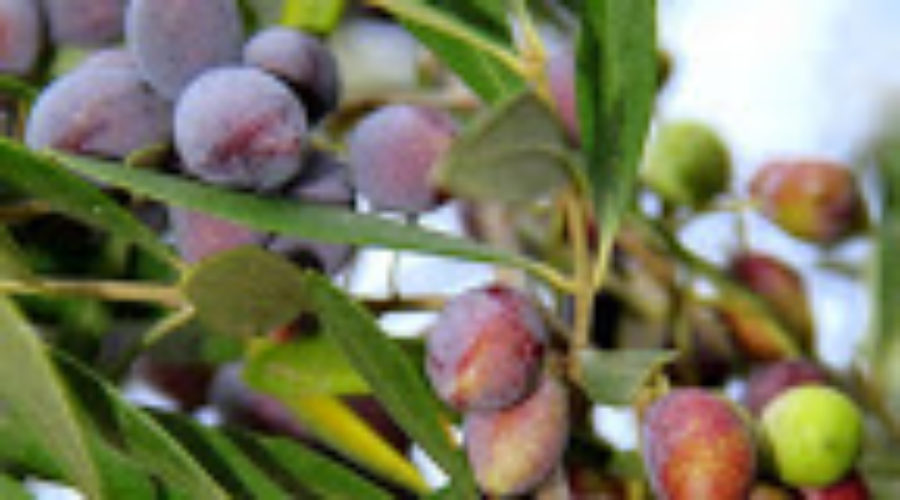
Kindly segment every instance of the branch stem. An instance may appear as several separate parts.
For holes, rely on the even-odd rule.
[[[150,284],[120,281],[71,281],[49,280],[22,281],[16,280],[0,280],[0,293],[4,293],[24,295],[34,295],[38,294],[92,297],[104,300],[120,302],[148,302],[179,309],[185,305],[186,300],[178,288],[171,285]]]
[[[577,354],[589,344],[592,321],[593,302],[595,290],[592,278],[591,258],[588,237],[588,226],[585,213],[585,208],[581,198],[576,191],[570,191],[564,198],[568,231],[572,244],[574,273],[575,277],[573,334],[569,348],[569,374],[572,380],[579,380],[581,376],[580,358]]]

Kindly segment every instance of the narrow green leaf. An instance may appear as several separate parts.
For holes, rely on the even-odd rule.
[[[157,420],[167,429],[190,444],[196,458],[206,465],[228,489],[234,498],[278,498],[287,495],[291,498],[375,499],[390,498],[389,494],[348,468],[318,453],[291,439],[265,437],[241,430],[205,427],[192,419],[181,414],[156,414]]]
[[[233,496],[240,498],[267,498],[280,497],[287,493],[291,498],[376,499],[391,498],[386,492],[348,468],[318,453],[291,439],[266,437],[235,429],[226,429],[205,427],[189,417],[175,414],[156,414],[157,419],[167,428],[191,443],[196,457],[221,478],[222,484],[230,485],[229,490]]]
[[[104,498],[127,498],[131,500],[156,499],[156,486],[149,473],[115,447],[114,443],[106,442],[101,434],[102,430],[85,426],[85,435],[92,458],[101,477]],[[64,481],[65,477],[55,450],[43,446],[30,429],[28,424],[3,413],[0,417],[0,452],[0,468],[10,469],[46,480]],[[0,498],[8,498],[4,495],[0,494]]]
[[[61,168],[45,155],[33,152],[11,139],[0,137],[0,180],[9,183],[18,189],[50,203],[54,210],[70,216],[95,227],[105,230],[140,246],[157,257],[168,262],[173,261],[174,257],[171,251],[150,229],[139,222],[127,211],[101,192],[97,187]]]
[[[8,298],[0,297],[0,378],[0,402],[22,422],[26,422],[43,446],[54,453],[64,476],[90,498],[101,498],[101,484],[96,466],[89,453],[84,435],[67,395],[48,357],[39,335],[15,307]]]
[[[879,447],[870,446],[860,458],[857,467],[866,481],[871,491],[871,498],[878,499],[889,499],[900,498],[900,449],[888,439]]]
[[[303,309],[303,275],[299,268],[278,255],[255,246],[245,246],[214,255],[199,262],[186,273],[181,286],[186,296],[195,309],[197,317],[215,331],[236,336],[245,337],[265,334],[294,320]]]
[[[583,147],[598,218],[605,242],[611,242],[618,228],[622,214],[630,207],[636,186],[637,172],[645,138],[650,121],[656,88],[656,37],[654,0],[585,0],[582,9],[580,34],[578,39],[576,80],[579,117]]]
[[[332,243],[357,244],[409,250],[514,266],[533,270],[537,264],[525,257],[498,250],[464,239],[391,221],[374,215],[360,214],[344,209],[320,205],[304,204],[289,200],[264,198],[248,194],[235,192],[181,179],[174,176],[145,171],[122,169],[116,165],[83,158],[59,155],[61,163],[72,170],[147,197],[189,209],[204,212],[237,222],[251,228]]]
[[[0,498],[7,500],[30,500],[32,497],[20,482],[8,475],[4,474],[0,474]]]
[[[89,432],[88,437],[90,450],[100,473],[105,498],[126,498],[130,500],[152,500],[157,497],[156,486],[151,476],[139,464],[123,454],[111,444],[104,441],[99,432]]]
[[[343,353],[329,337],[321,334],[307,335],[289,342],[279,342],[264,338],[254,340],[251,346],[249,356],[244,365],[243,376],[250,386],[269,394],[278,395],[279,399],[290,399],[313,394],[359,394],[369,392],[368,385],[353,368]]]
[[[95,431],[89,434],[92,452],[101,466],[106,498],[156,499],[147,481],[152,477],[163,480],[161,485],[172,498],[308,498],[307,492],[316,492],[327,498],[389,498],[385,492],[345,467],[290,440],[278,438],[264,438],[242,431],[228,431],[205,427],[187,416],[173,414],[149,416],[125,403],[116,392],[78,363],[57,352],[56,361],[94,423]],[[44,449],[32,445],[30,436],[22,434],[20,425],[0,414],[0,465],[34,464],[38,467],[25,469],[46,478],[56,479],[54,454],[46,454]],[[117,445],[115,449],[99,437],[100,431]],[[228,494],[208,475],[206,470],[227,490]]]
[[[10,233],[5,227],[0,227],[0,277],[25,282],[33,282],[35,277],[29,268],[26,262],[27,258]]]
[[[70,388],[71,394],[77,397],[82,412],[88,416],[97,429],[101,430],[119,445],[123,453],[145,470],[155,475],[169,487],[184,494],[187,498],[224,499],[230,498],[227,492],[209,476],[205,469],[171,436],[155,421],[123,399],[119,392],[81,364],[58,351],[55,355],[56,365]]]
[[[20,416],[11,414],[6,407],[2,406],[0,413],[0,444],[0,469],[14,469],[40,477],[49,479],[64,480],[64,473],[59,464],[59,459],[53,450],[42,445],[27,424],[22,422]]]
[[[292,498],[291,494],[279,485],[262,470],[234,443],[223,434],[177,415],[157,414],[156,419],[174,437],[187,448],[196,459],[205,465],[210,474],[226,489],[232,498],[248,498],[283,499]]]
[[[502,0],[429,0],[431,4],[454,14],[463,21],[480,29],[498,40],[506,42],[510,39],[507,4],[509,2]]]
[[[387,500],[392,497],[390,494],[354,473],[343,466],[288,440],[270,438],[261,440],[259,444],[272,458],[280,466],[296,480],[309,490],[323,498],[339,500],[353,500],[358,499]]]
[[[606,351],[587,349],[578,353],[583,367],[583,387],[592,401],[599,404],[612,405],[631,405],[639,391],[649,380],[651,376],[676,357],[677,353],[667,350],[626,350]]]
[[[373,0],[374,4],[387,10],[402,20],[409,30],[437,55],[483,99],[488,102],[494,102],[523,88],[524,81],[521,75],[521,63],[508,46],[461,20],[453,14],[418,0]]]
[[[338,344],[359,372],[368,382],[374,394],[393,418],[470,497],[474,497],[476,491],[468,465],[461,453],[451,442],[441,420],[441,407],[421,374],[408,360],[403,350],[386,336],[369,313],[333,285],[325,277],[309,273],[307,277],[307,288],[313,311],[317,314],[325,332]]]
[[[562,186],[571,180],[573,155],[566,146],[565,133],[553,113],[533,91],[528,90],[509,97],[477,118],[453,144],[438,166],[435,173],[438,183],[455,195],[483,200],[510,202],[529,202]]]
[[[876,163],[879,168],[881,209],[880,223],[876,231],[875,268],[872,281],[873,327],[868,347],[875,374],[888,396],[888,403],[892,411],[900,413],[900,306],[900,221],[900,117],[894,116],[887,124],[887,128],[875,149]]]

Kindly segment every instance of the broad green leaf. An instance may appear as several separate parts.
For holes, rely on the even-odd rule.
[[[354,213],[348,210],[320,205],[304,204],[289,200],[265,198],[231,191],[181,179],[174,176],[147,171],[123,169],[116,165],[77,157],[58,155],[62,164],[75,171],[144,196],[188,209],[204,212],[237,222],[251,228],[332,243],[357,244],[415,251],[514,266],[535,271],[537,263],[525,257],[494,249],[468,240],[387,220],[378,216]]]
[[[340,346],[350,361],[367,381],[374,394],[394,419],[462,489],[468,496],[474,496],[475,489],[467,462],[451,442],[441,416],[441,407],[418,369],[410,363],[404,351],[383,333],[369,312],[331,284],[327,278],[311,273],[307,275],[307,289],[312,307],[327,334]]]
[[[553,113],[535,93],[529,90],[510,97],[484,113],[469,126],[445,154],[435,172],[437,182],[455,195],[483,200],[511,202],[529,202],[562,186],[572,179],[574,155],[566,146],[565,134]]]
[[[231,498],[228,494],[186,450],[155,421],[123,399],[118,390],[104,381],[83,365],[61,353],[55,353],[56,365],[69,387],[72,394],[77,397],[82,412],[89,417],[96,429],[103,431],[111,441],[117,443],[124,454],[143,469],[155,475],[170,488],[183,494],[188,498],[221,499]]]
[[[352,367],[343,353],[330,338],[322,334],[304,336],[288,342],[280,342],[262,338],[253,341],[243,371],[243,376],[250,386],[269,394],[278,394],[280,399],[290,399],[313,394],[359,394],[369,392],[368,385]]]
[[[373,0],[372,3],[387,10],[402,20],[409,30],[437,55],[483,99],[488,102],[494,102],[523,88],[524,81],[521,75],[522,65],[507,45],[493,38],[450,13],[420,0]]]
[[[654,374],[659,372],[665,364],[671,361],[677,356],[676,352],[665,350],[622,350],[608,351],[587,349],[578,353],[583,367],[583,386],[589,397],[595,403],[607,405],[631,405],[640,390]]]
[[[393,496],[342,466],[287,439],[269,439],[260,440],[260,445],[278,465],[310,491],[324,498],[339,500],[354,500],[358,499],[387,500]]]
[[[281,24],[317,33],[327,33],[332,31],[338,23],[345,8],[345,0],[284,0]]]
[[[654,0],[584,0],[581,14],[581,28],[578,40],[576,81],[579,118],[583,148],[598,219],[604,230],[602,237],[605,245],[611,244],[623,213],[630,207],[636,187],[638,167],[650,121],[656,89],[656,21]]]
[[[0,382],[0,403],[21,422],[26,422],[43,447],[53,452],[64,477],[90,498],[101,498],[101,483],[96,464],[91,457],[83,431],[66,393],[41,341],[38,333],[7,298],[0,296]]]
[[[180,286],[195,310],[197,317],[215,331],[241,337],[267,334],[274,329],[285,325],[296,319],[304,306],[303,275],[299,268],[278,255],[255,246],[245,246],[214,255],[199,262],[186,273]]]
[[[164,261],[173,262],[175,258],[169,248],[148,228],[135,219],[128,211],[121,207],[95,187],[83,179],[61,168],[45,155],[33,152],[13,140],[0,137],[0,181],[8,183],[18,189],[50,203],[54,210],[133,242]]]
[[[0,474],[0,498],[7,500],[30,500],[32,497],[20,482],[6,474]]]

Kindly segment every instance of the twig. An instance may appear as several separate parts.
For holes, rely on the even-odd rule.
[[[167,307],[178,308],[182,307],[186,302],[180,290],[175,286],[118,281],[70,281],[40,280],[30,281],[0,280],[0,293],[31,295],[39,294],[85,296],[111,301],[126,302],[143,302],[156,303]]]

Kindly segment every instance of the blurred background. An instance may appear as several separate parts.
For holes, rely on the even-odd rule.
[[[900,87],[900,68],[895,64],[900,53],[900,35],[895,26],[900,17],[900,3],[889,0],[758,0],[753,2],[686,0],[661,0],[660,5],[660,43],[672,52],[676,64],[671,80],[659,103],[658,119],[695,118],[715,126],[730,146],[735,167],[735,189],[741,194],[749,177],[763,161],[783,154],[823,156],[859,166],[859,156],[878,127],[887,104]],[[747,217],[750,246],[775,253],[804,271],[817,320],[818,350],[824,361],[838,368],[847,367],[868,327],[869,308],[863,289],[839,273],[823,270],[818,264],[823,260],[847,260],[863,267],[868,247],[856,241],[833,250],[832,255],[790,239],[757,216]],[[699,252],[719,260],[734,242],[727,217],[709,217],[686,228],[685,238]]]

